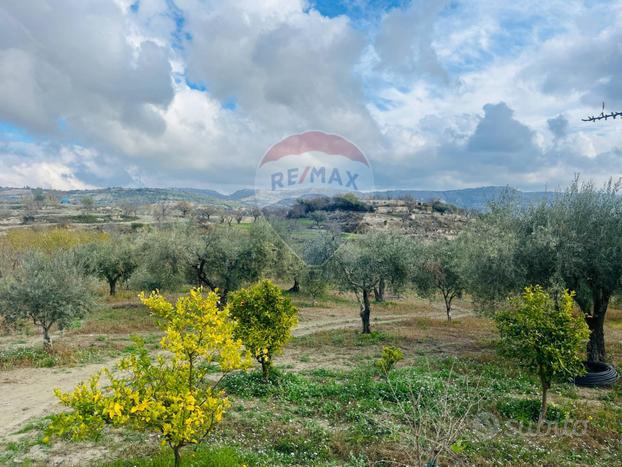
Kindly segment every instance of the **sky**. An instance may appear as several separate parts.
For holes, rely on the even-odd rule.
[[[258,161],[270,146],[288,135],[313,129],[341,135],[358,145],[373,165],[376,188],[448,189],[509,185],[523,190],[564,189],[577,173],[598,183],[622,176],[622,119],[585,123],[580,118],[600,112],[603,100],[608,111],[622,111],[622,0],[505,1],[497,0],[54,0],[3,0],[0,4],[0,186],[76,189],[111,186],[212,188],[225,192],[252,186]]]

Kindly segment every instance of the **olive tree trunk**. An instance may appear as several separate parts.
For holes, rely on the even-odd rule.
[[[548,390],[550,386],[550,383],[542,381],[541,386],[542,384],[542,390],[541,405],[538,422],[538,429],[542,426],[546,419],[548,404],[547,395],[548,397]]]
[[[593,295],[593,306],[592,315],[586,317],[586,321],[590,330],[590,336],[587,348],[587,358],[589,362],[601,362],[605,361],[606,353],[605,349],[604,326],[605,317],[609,302],[609,296],[601,292],[595,292]]]
[[[370,299],[368,290],[364,289],[363,292],[363,301],[360,314],[362,321],[362,333],[367,334],[371,333],[370,326],[370,318],[371,310]]]
[[[300,286],[299,281],[297,277],[294,277],[294,282],[292,286],[289,290],[289,292],[296,293],[298,293],[300,290]]]
[[[49,353],[52,349],[52,341],[49,332],[51,325],[46,326],[42,324],[43,336],[43,344],[44,350]]]
[[[117,279],[108,279],[109,289],[109,294],[110,296],[114,296],[116,295],[116,291]]]
[[[452,303],[455,296],[455,294],[450,291],[443,291],[443,296],[445,304],[447,318],[449,323],[451,323],[452,319]]]
[[[386,287],[384,279],[381,279],[378,284],[374,289],[374,297],[376,302],[384,302],[385,293],[385,289]]]

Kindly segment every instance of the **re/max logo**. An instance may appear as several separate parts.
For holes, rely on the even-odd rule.
[[[355,173],[354,174],[347,170],[341,171],[337,168],[329,169],[323,166],[319,167],[306,166],[301,170],[298,168],[291,168],[284,172],[276,172],[271,174],[271,187],[274,192],[277,188],[284,188],[285,184],[289,186],[304,184],[306,180],[309,184],[317,183],[350,187],[355,190],[358,190],[356,183],[359,174]]]

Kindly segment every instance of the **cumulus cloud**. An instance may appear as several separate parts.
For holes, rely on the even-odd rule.
[[[207,186],[228,190],[251,185],[257,161],[270,145],[291,133],[314,129],[342,134],[359,145],[373,163],[379,187],[447,188],[506,184],[537,189],[567,182],[576,171],[599,179],[621,173],[619,128],[610,124],[584,126],[579,117],[594,112],[604,99],[610,109],[622,103],[620,82],[622,2],[544,2],[533,0],[512,4],[499,0],[401,2],[382,11],[359,8],[360,16],[329,15],[316,2],[283,0],[221,2],[214,0],[132,0],[98,1],[42,0],[33,4],[17,0],[7,0],[0,5],[0,184],[55,184],[59,187],[120,185]],[[3,131],[3,122],[20,131]]]
[[[486,104],[483,108],[484,112],[484,116],[478,125],[474,133],[469,140],[468,145],[469,150],[475,152],[492,152],[502,157],[510,153],[515,153],[523,151],[533,151],[534,147],[532,139],[534,134],[529,128],[513,118],[513,111],[503,102],[496,104]]]
[[[622,106],[622,81],[618,78],[622,73],[622,50],[613,44],[619,44],[622,39],[622,10],[619,2],[608,2],[593,6],[592,16],[582,18],[575,26],[575,33],[550,40],[545,44],[537,59],[524,70],[524,76],[539,86],[543,93],[559,96],[578,94],[584,104],[597,108],[604,99],[609,105]],[[607,16],[607,22],[603,24],[597,19],[599,15]]]
[[[562,138],[566,136],[568,129],[569,123],[567,118],[563,115],[558,115],[558,116],[547,120],[548,127],[551,132],[557,138]]]
[[[40,132],[55,134],[58,129],[58,121],[62,117],[70,129],[81,135],[99,136],[97,129],[116,121],[152,134],[162,131],[164,125],[155,109],[166,107],[173,97],[171,82],[171,69],[167,48],[148,40],[132,45],[128,39],[130,33],[123,10],[114,3],[89,0],[79,2],[63,1],[45,1],[26,3],[19,0],[9,0],[0,7],[0,80],[3,84],[0,88],[0,119],[11,121]]]
[[[411,81],[415,78],[424,77],[437,79],[443,82],[448,82],[448,74],[439,61],[436,50],[433,46],[436,20],[439,14],[447,3],[446,1],[427,2],[415,0],[405,9],[396,8],[385,15],[380,26],[374,46],[375,51],[378,57],[376,68],[396,77],[400,81],[406,80]]]
[[[350,137],[378,138],[379,133],[365,106],[365,100],[361,85],[353,73],[365,46],[364,36],[354,29],[346,17],[326,18],[314,10],[305,10],[303,2],[281,0],[258,4],[254,2],[211,2],[208,9],[203,2],[187,2],[186,9],[193,39],[188,45],[187,69],[189,78],[194,82],[204,83],[210,94],[221,101],[234,99],[242,116],[252,120],[258,131],[283,136],[288,133],[314,128],[338,132]]]
[[[69,190],[74,189],[85,189],[93,186],[81,180],[75,170],[67,162],[66,158],[68,154],[63,154],[46,152],[41,146],[30,143],[13,143],[11,144],[0,144],[0,186],[22,187],[31,186]]]

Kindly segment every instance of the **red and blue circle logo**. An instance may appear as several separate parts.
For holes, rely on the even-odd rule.
[[[308,131],[303,133],[289,136],[272,146],[261,159],[256,171],[255,186],[257,204],[261,207],[283,204],[302,197],[336,196],[348,193],[362,194],[373,190],[373,173],[369,161],[358,147],[344,137],[319,131]]]

